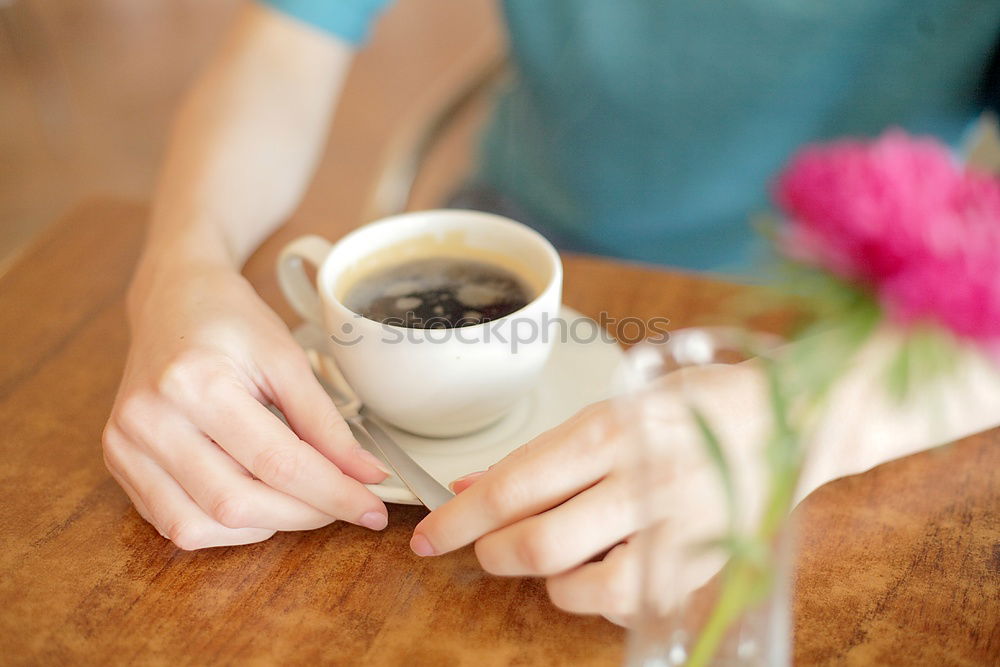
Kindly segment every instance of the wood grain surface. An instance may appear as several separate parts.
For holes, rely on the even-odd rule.
[[[470,549],[436,559],[418,559],[407,548],[411,529],[425,512],[421,508],[390,506],[390,526],[379,534],[341,523],[311,532],[281,534],[262,544],[189,553],[174,548],[140,518],[102,466],[99,437],[121,373],[127,343],[122,296],[144,232],[145,207],[100,199],[76,209],[34,246],[0,282],[0,664],[85,664],[614,665],[622,660],[624,632],[601,619],[569,616],[552,608],[539,581],[495,578],[481,572]],[[795,655],[797,664],[989,665],[1000,659],[1000,434],[993,431],[826,485],[798,509],[803,528],[795,582]],[[589,315],[669,317],[675,328],[715,321],[728,300],[746,289],[691,276],[585,257],[566,256],[566,303]],[[347,229],[342,220],[306,212],[268,243],[246,268],[250,279],[289,322],[295,322],[277,296],[271,269],[276,251],[290,236],[309,230],[335,238]]]

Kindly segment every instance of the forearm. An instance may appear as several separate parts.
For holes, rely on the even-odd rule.
[[[149,236],[132,291],[142,292],[157,274],[187,263],[223,264],[238,269],[254,249],[292,212],[307,184],[323,147],[330,114],[351,59],[350,47],[251,2],[243,10],[221,48],[187,96],[176,119],[155,197]]]
[[[811,455],[801,486],[803,496],[830,480],[863,472],[883,463],[950,442],[1000,424],[1000,370],[986,357],[971,349],[965,349],[957,355],[954,366],[932,381],[916,384],[905,401],[899,402],[891,396],[888,387],[888,365],[900,342],[889,330],[884,330],[869,341],[831,393],[825,414],[810,445]]]
[[[886,327],[873,336],[840,371],[835,384],[803,427],[808,450],[795,498],[799,500],[829,481],[869,470],[881,464],[950,442],[1000,424],[1000,371],[992,361],[970,348],[957,353],[954,365],[933,380],[915,382],[905,401],[894,398],[889,389],[889,366],[900,345],[899,332]],[[682,391],[689,393],[719,430],[723,442],[732,444],[730,455],[735,469],[742,471],[750,488],[760,488],[759,474],[764,456],[763,447],[773,432],[772,409],[765,372],[759,360],[750,360],[735,367],[715,366],[688,369],[690,380],[681,382]],[[793,349],[804,343],[798,341],[779,353],[790,357],[807,348]],[[826,345],[809,342],[810,353],[822,352]],[[796,409],[796,420],[803,420],[802,406]]]

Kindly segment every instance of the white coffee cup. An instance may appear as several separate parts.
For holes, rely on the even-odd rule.
[[[285,247],[278,258],[278,281],[288,301],[305,319],[322,327],[332,340],[331,350],[338,369],[359,397],[375,414],[401,429],[429,437],[451,437],[479,430],[500,419],[535,384],[550,354],[561,298],[562,268],[558,253],[544,237],[524,225],[494,214],[457,210],[432,210],[399,215],[363,226],[333,244],[318,236],[303,236]],[[372,321],[348,309],[342,302],[345,292],[359,280],[381,268],[424,257],[453,257],[492,262],[514,272],[536,295],[524,308],[491,322],[452,329],[414,329]],[[315,286],[308,278],[303,267],[307,262],[317,269]]]

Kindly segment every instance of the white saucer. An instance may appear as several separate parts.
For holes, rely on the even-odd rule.
[[[421,466],[444,485],[468,473],[484,470],[539,434],[566,420],[584,406],[611,396],[612,379],[623,356],[621,348],[594,321],[563,305],[559,316],[567,323],[554,345],[552,353],[538,385],[495,425],[470,435],[444,439],[426,438],[402,431],[380,420],[386,430]],[[416,505],[421,504],[395,476],[369,488],[385,502]],[[328,339],[317,325],[305,324],[294,331],[295,337],[302,346],[327,352]]]

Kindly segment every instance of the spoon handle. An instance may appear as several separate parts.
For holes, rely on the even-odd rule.
[[[357,438],[367,440],[382,456],[407,488],[429,509],[433,510],[446,502],[455,495],[433,477],[410,457],[377,423],[366,417],[363,410],[359,415],[345,418]]]

